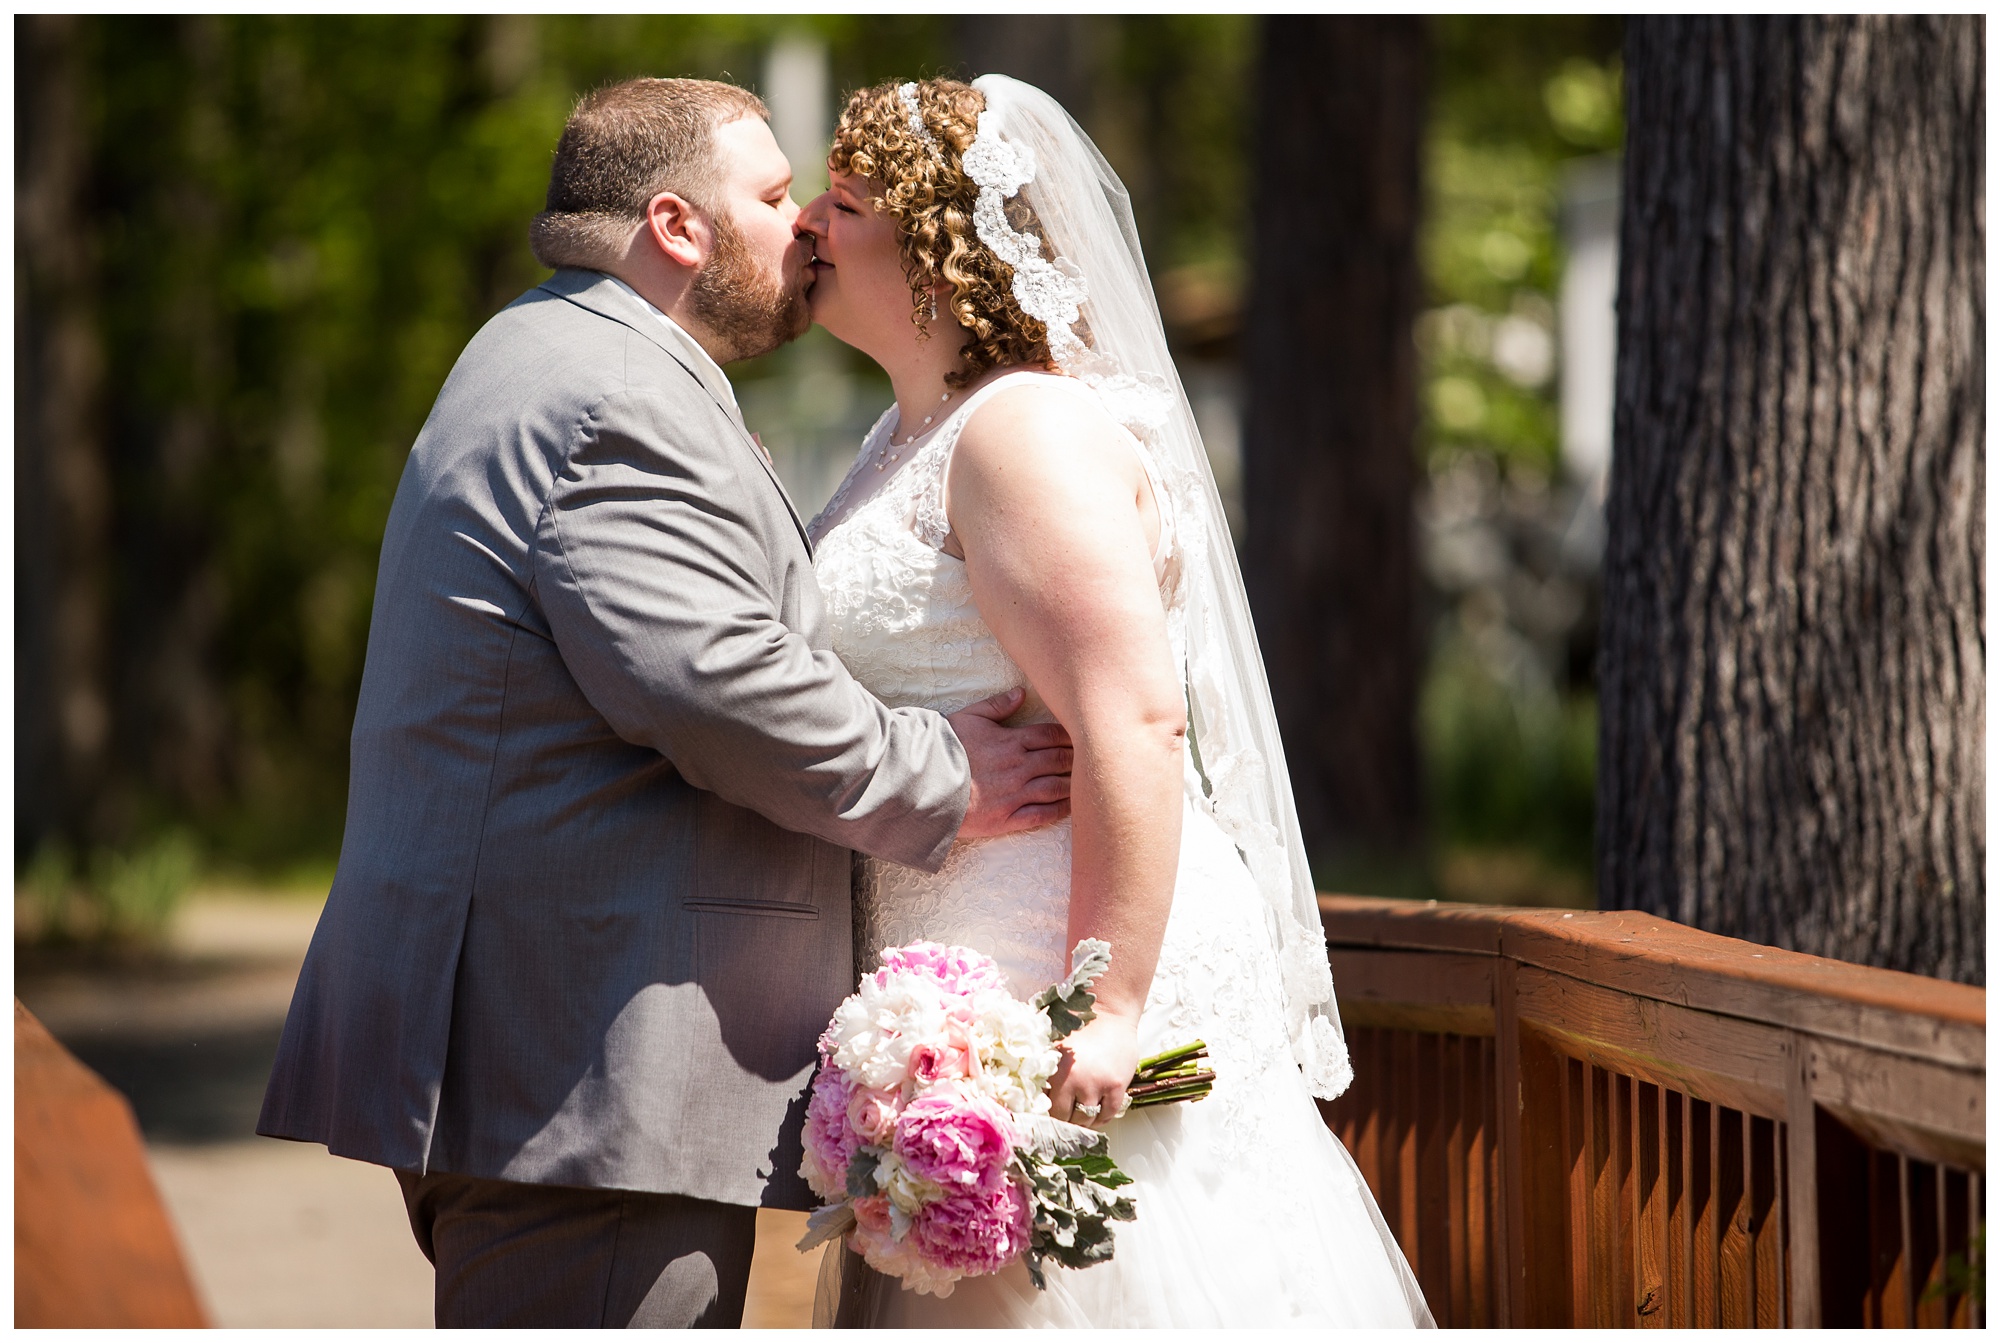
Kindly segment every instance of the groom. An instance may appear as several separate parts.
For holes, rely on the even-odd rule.
[[[808,1206],[796,1167],[815,1036],[856,979],[849,939],[851,850],[934,871],[955,839],[1032,828],[1066,810],[1068,751],[1058,728],[1005,729],[1011,695],[951,716],[884,706],[855,684],[831,652],[804,529],[742,420],[721,364],[769,351],[806,329],[807,248],[794,239],[790,173],[755,96],[726,84],[638,79],[585,97],[562,133],[533,249],[557,274],[488,322],[463,352],[412,450],[387,525],[352,748],[349,807],[340,867],[293,1000],[258,1130],[396,1169],[419,1244],[435,1266],[439,1325],[738,1324],[759,1206]]]

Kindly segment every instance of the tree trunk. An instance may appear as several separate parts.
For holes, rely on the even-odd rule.
[[[1903,970],[1983,983],[1984,381],[1984,41],[1983,18],[1631,19],[1615,449],[1607,509],[1598,834],[1599,891],[1606,907],[1640,908],[1727,935]]]
[[[1087,128],[1093,124],[1095,86],[1101,76],[1101,54],[1107,21],[1099,17],[1082,14],[967,14],[956,19],[954,37],[969,78],[988,73],[1006,74],[1037,87],[1059,102],[1074,119]]]
[[[1379,857],[1412,855],[1420,839],[1422,801],[1414,719],[1421,675],[1414,523],[1416,371],[1412,329],[1419,296],[1417,241],[1425,43],[1420,18],[1266,18],[1256,85],[1253,271],[1245,340],[1244,567],[1309,852],[1320,871],[1348,872]]]
[[[17,18],[17,234],[15,455],[16,503],[16,815],[18,860],[45,839],[88,840],[112,726],[106,667],[110,488],[99,413],[104,355],[96,315],[91,230],[87,227],[90,156],[83,22],[71,16],[41,15]]]

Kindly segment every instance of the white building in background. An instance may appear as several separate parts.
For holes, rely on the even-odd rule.
[[[1560,402],[1561,453],[1567,471],[1599,501],[1611,457],[1615,385],[1620,163],[1614,155],[1580,160],[1569,169],[1564,182],[1561,225],[1567,258],[1558,301],[1561,351]]]
[[[793,198],[802,206],[825,189],[827,178],[825,163],[831,129],[830,78],[826,44],[807,32],[794,31],[780,36],[767,52],[762,81],[763,95],[771,114],[771,127],[779,146],[791,163],[794,173]]]
[[[1561,453],[1566,471],[1580,488],[1576,506],[1564,533],[1562,547],[1567,561],[1594,574],[1601,561],[1605,537],[1605,493],[1613,450],[1617,332],[1616,305],[1619,251],[1620,159],[1613,154],[1576,161],[1566,173],[1560,222],[1567,256],[1559,297],[1561,372],[1559,388]]]
[[[760,435],[784,484],[802,513],[810,518],[822,506],[845,473],[875,415],[889,403],[887,378],[866,376],[826,332],[817,329],[771,356],[731,369],[748,426]],[[794,169],[793,199],[803,206],[823,191],[834,109],[827,47],[811,33],[795,30],[780,36],[767,51],[759,90],[770,111],[773,134]]]

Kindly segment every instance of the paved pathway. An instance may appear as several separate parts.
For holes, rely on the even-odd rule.
[[[411,1237],[393,1176],[381,1168],[331,1157],[320,1147],[255,1138],[254,1121],[293,986],[319,909],[318,899],[216,892],[197,897],[178,917],[162,954],[113,962],[17,956],[17,993],[59,1039],[131,1099],[147,1141],[154,1174],[213,1322],[224,1327],[427,1326],[430,1322],[430,1269]],[[801,1327],[809,1323],[815,1262],[791,1249],[803,1229],[803,1214],[763,1212],[745,1322],[748,1327]]]

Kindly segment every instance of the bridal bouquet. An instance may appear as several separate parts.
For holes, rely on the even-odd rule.
[[[1024,1257],[1035,1285],[1044,1286],[1043,1261],[1081,1268],[1112,1257],[1112,1222],[1134,1219],[1134,1202],[1119,1190],[1132,1182],[1108,1156],[1103,1133],[1051,1118],[1045,1088],[1060,1063],[1055,1042],[1095,1016],[1089,986],[1110,964],[1108,944],[1089,938],[1075,948],[1070,976],[1026,1004],[1009,994],[996,962],[968,948],[921,942],[883,952],[882,964],[839,1006],[819,1043],[821,1063],[808,1104],[801,1175],[828,1204],[813,1215],[801,1251],[840,1236],[873,1267],[919,1292],[948,1296],[959,1278],[993,1273]],[[1200,1067],[1206,1048],[1199,1043],[1142,1062],[1129,1093],[1131,1106],[1200,1099],[1215,1076]]]

